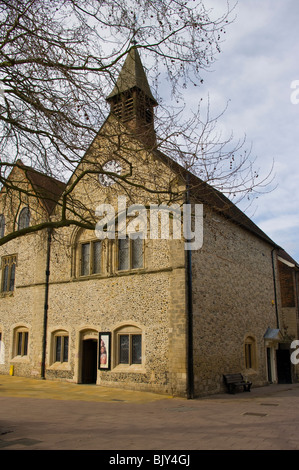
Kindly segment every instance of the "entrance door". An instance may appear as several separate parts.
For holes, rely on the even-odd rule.
[[[97,339],[88,339],[82,341],[82,383],[88,384],[96,383],[97,375]]]
[[[291,368],[290,351],[287,349],[278,349],[277,352],[277,367],[278,383],[286,384],[288,383],[292,383],[291,374]]]

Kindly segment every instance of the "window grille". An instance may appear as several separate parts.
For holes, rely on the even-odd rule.
[[[125,238],[127,239],[119,239],[119,270],[128,270],[130,267],[130,242],[129,238]]]
[[[2,292],[7,292],[12,291],[14,290],[15,282],[16,260],[16,255],[10,255],[12,256],[3,257],[2,260]]]
[[[102,272],[102,241],[93,241],[95,242],[83,243],[81,246],[81,275],[83,276],[100,273]]]
[[[135,364],[141,364],[142,360],[141,338],[141,335],[132,335],[132,363]]]
[[[66,335],[59,335],[55,336],[55,362],[68,362],[69,337]]]
[[[21,331],[17,333],[17,355],[20,356],[27,356],[28,352],[28,332],[26,331]]]
[[[3,214],[1,214],[0,217],[0,238],[4,237],[5,229],[5,218]]]
[[[141,238],[138,238],[131,240],[132,262],[132,269],[142,268],[143,266],[143,241]]]
[[[143,239],[141,238],[130,239],[128,236],[126,239],[118,239],[118,269],[120,270],[139,269],[143,267]]]
[[[82,244],[82,258],[81,273],[82,275],[86,275],[90,274],[90,243],[84,243],[86,244]]]
[[[122,364],[128,364],[129,362],[129,335],[120,335],[119,340],[120,340],[119,359],[119,363]]]
[[[100,273],[101,273],[102,259],[102,243],[99,241],[92,243],[93,252],[93,256],[92,271],[93,274]]]
[[[142,334],[119,334],[119,364],[125,364],[129,365],[136,364],[142,364]]]
[[[18,221],[18,229],[20,230],[29,227],[30,223],[30,212],[28,207],[26,207],[21,210]]]

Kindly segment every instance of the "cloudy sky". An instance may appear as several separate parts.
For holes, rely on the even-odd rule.
[[[228,108],[221,120],[222,126],[241,138],[246,135],[247,144],[252,146],[251,155],[257,158],[257,164],[266,175],[274,160],[274,169],[276,189],[269,193],[259,196],[247,213],[262,230],[299,262],[299,104],[295,104],[299,96],[299,0],[239,0],[234,11],[235,20],[227,29],[225,41],[222,45],[222,52],[218,57],[212,71],[204,74],[204,84],[200,91],[204,95],[209,94],[212,109],[223,109],[229,100]],[[206,4],[222,11],[225,0],[206,0]],[[298,80],[297,93],[290,85]]]

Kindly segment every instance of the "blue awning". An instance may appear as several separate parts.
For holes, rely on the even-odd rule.
[[[264,339],[271,340],[273,341],[274,340],[278,341],[281,340],[281,334],[279,329],[275,329],[271,328],[268,327],[264,335]]]

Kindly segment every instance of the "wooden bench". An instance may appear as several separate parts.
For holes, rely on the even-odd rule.
[[[250,392],[250,390],[252,383],[244,380],[242,375],[241,373],[237,373],[235,374],[229,374],[223,375],[225,384],[226,384],[228,391],[228,393],[235,393],[236,389],[241,388],[243,388],[244,393],[245,391]]]

